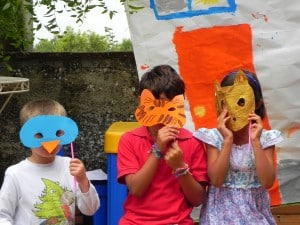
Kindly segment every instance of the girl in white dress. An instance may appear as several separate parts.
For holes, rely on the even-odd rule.
[[[247,71],[239,70],[231,73],[226,76],[221,83],[216,82],[216,107],[218,115],[217,124],[217,128],[209,129],[205,128],[201,128],[194,133],[194,136],[204,142],[206,145],[208,165],[208,174],[210,181],[210,185],[208,189],[208,198],[206,203],[202,207],[200,215],[200,225],[275,225],[276,223],[270,210],[270,202],[268,190],[274,183],[276,175],[273,159],[274,149],[276,144],[282,141],[282,137],[279,131],[275,130],[264,130],[262,121],[265,115],[265,109],[260,85],[255,75]]]

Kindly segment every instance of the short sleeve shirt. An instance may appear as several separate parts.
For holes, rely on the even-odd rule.
[[[148,190],[142,197],[138,198],[133,196],[129,193],[128,197],[125,202],[124,207],[125,213],[120,224],[129,224],[124,221],[135,221],[135,224],[173,224],[182,221],[180,224],[193,224],[190,214],[193,208],[185,199],[177,179],[172,173],[172,169],[162,159],[159,163],[157,171]],[[118,150],[117,164],[118,168],[118,181],[123,184],[125,183],[124,176],[135,173],[144,165],[151,153],[150,150],[154,141],[146,127],[141,127],[126,133],[120,138]],[[178,143],[183,152],[185,162],[189,165],[192,176],[199,182],[207,182],[207,166],[206,155],[203,143],[192,136],[192,133],[181,127],[178,139]]]
[[[230,159],[229,171],[223,185],[224,187],[239,188],[249,188],[260,187],[261,184],[256,173],[255,159],[252,147],[248,143],[243,145],[237,145],[233,144],[231,152]],[[223,143],[223,138],[217,128],[209,129],[205,128],[201,128],[194,133],[195,137],[204,142],[215,147],[220,151]],[[263,130],[260,139],[261,144],[263,150],[282,141],[282,137],[280,131],[276,130]]]

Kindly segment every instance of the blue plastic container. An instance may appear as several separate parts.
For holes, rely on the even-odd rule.
[[[97,211],[93,216],[83,216],[83,224],[86,225],[107,225],[107,181],[105,180],[101,180],[93,181],[92,179],[91,183],[95,186],[97,192],[100,199],[100,207]]]
[[[117,154],[108,154],[108,185],[107,184],[108,190],[108,206],[107,204],[108,210],[108,221],[107,225],[117,225],[120,219],[124,213],[123,206],[123,205],[128,193],[128,190],[126,185],[119,184],[117,181]]]

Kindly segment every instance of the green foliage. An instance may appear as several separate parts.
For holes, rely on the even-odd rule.
[[[34,48],[34,52],[93,52],[116,51],[132,51],[132,44],[130,39],[125,39],[120,43],[116,41],[111,28],[105,28],[107,35],[105,36],[101,36],[95,33],[90,31],[81,33],[79,32],[75,32],[72,27],[68,26],[63,36],[55,35],[52,40],[41,40]]]
[[[20,16],[19,17],[19,13],[23,11],[23,7],[22,0],[10,0],[6,2],[2,1],[0,7],[0,41],[1,39],[0,45],[0,49],[7,49],[11,51],[18,49],[19,49],[23,50],[26,46],[27,47],[29,43],[25,40],[24,39],[24,35],[26,31],[25,27],[24,26],[24,18]],[[5,3],[4,6],[2,3]]]
[[[121,43],[117,45],[117,46],[116,50],[119,51],[133,51],[133,48],[132,43],[130,39],[123,39]]]
[[[96,8],[101,9],[101,14],[107,14],[111,20],[117,11],[109,9],[106,2],[107,0],[83,0],[85,1],[77,0],[72,1],[68,0],[35,0],[34,6],[45,7],[47,12],[44,15],[47,19],[45,23],[42,23],[36,16],[35,11],[30,11],[33,20],[37,25],[36,31],[44,27],[52,34],[60,34],[60,29],[57,23],[56,16],[63,13],[67,12],[71,12],[71,16],[75,19],[76,23],[82,23],[85,18],[87,13]],[[131,14],[136,12],[144,7],[135,6],[137,0],[118,0],[123,4],[128,3],[129,14]],[[24,0],[29,2],[33,0],[31,0]]]
[[[76,23],[82,23],[84,20],[87,13],[96,8],[101,9],[101,14],[106,14],[111,18],[118,12],[110,10],[105,1],[117,1],[115,0],[35,0],[0,0],[0,62],[4,63],[10,71],[11,67],[8,65],[9,59],[5,52],[14,51],[19,51],[23,52],[27,51],[33,43],[33,39],[27,38],[36,31],[41,29],[42,27],[46,28],[49,32],[55,35],[58,35],[62,33],[57,23],[57,14],[71,13],[71,17],[75,19]],[[129,12],[130,14],[135,13],[144,7],[137,6],[137,0],[119,0],[122,4],[127,3]],[[37,7],[41,7],[46,8],[46,12],[43,16],[43,22],[38,18],[34,10]],[[39,44],[44,48],[51,49],[59,48],[53,39],[53,43],[44,42]],[[116,43],[113,43],[112,40],[108,40],[111,50],[115,50],[116,47],[123,48]],[[69,42],[69,46],[79,45],[79,43]],[[85,39],[83,36],[80,41],[85,44]],[[94,37],[95,38],[94,42],[100,43],[101,41]],[[33,23],[37,24],[36,28],[31,27]],[[29,19],[24,17],[29,14]]]
[[[25,21],[24,17],[20,16],[20,12],[23,12],[24,8],[23,0],[11,0],[5,1],[1,0],[0,3],[0,60],[6,65],[8,70],[12,70],[8,63],[10,57],[5,54],[6,51],[22,51],[26,49],[30,46],[31,42],[26,37],[25,39],[26,34],[26,30]]]

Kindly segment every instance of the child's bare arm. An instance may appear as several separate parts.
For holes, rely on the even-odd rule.
[[[170,147],[166,153],[164,158],[166,161],[167,165],[173,169],[173,174],[169,174],[176,176],[183,192],[187,200],[194,206],[198,206],[204,202],[206,194],[205,188],[199,183],[197,182],[189,171],[189,165],[188,165],[184,162],[184,158],[182,149],[178,145],[177,141],[174,141],[170,146]]]

